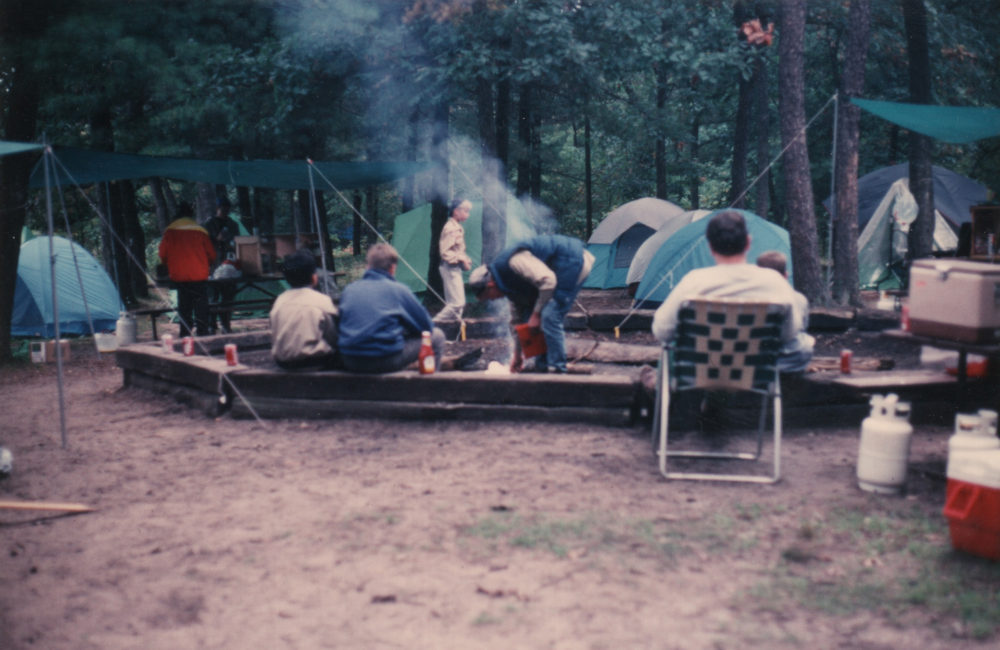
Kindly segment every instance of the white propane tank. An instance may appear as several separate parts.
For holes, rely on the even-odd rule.
[[[135,343],[137,338],[136,322],[134,317],[131,313],[123,311],[116,323],[116,329],[115,333],[118,346],[120,347],[124,345]]]
[[[996,412],[985,409],[976,414],[966,413],[957,413],[955,419],[955,432],[949,439],[948,446],[947,475],[950,476],[956,463],[961,463],[963,457],[970,455],[975,456],[983,452],[1000,449],[1000,440],[996,435]]]
[[[900,492],[906,478],[909,451],[913,428],[909,422],[910,408],[908,403],[898,401],[898,395],[890,394],[885,396],[876,395],[870,400],[871,414],[862,423],[861,438],[858,457],[857,474],[859,486],[862,490],[878,493],[893,494]]]

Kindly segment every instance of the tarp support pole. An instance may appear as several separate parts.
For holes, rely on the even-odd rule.
[[[831,186],[830,193],[833,198],[828,230],[827,251],[827,258],[826,281],[828,288],[831,286],[831,278],[833,263],[833,240],[837,214],[836,179],[837,144],[838,136],[839,91],[834,93],[833,98],[833,117],[831,165]]]
[[[61,445],[63,449],[67,448],[67,442],[64,391],[64,381],[60,323],[60,315],[59,315],[55,267],[56,261],[54,253],[54,222],[52,206],[50,177],[51,153],[50,147],[46,146],[44,160],[44,167],[46,186],[46,208],[47,218],[50,271],[55,341],[54,345],[57,364],[58,391],[60,419]]]

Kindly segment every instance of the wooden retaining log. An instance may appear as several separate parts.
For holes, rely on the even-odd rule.
[[[442,372],[424,376],[414,371],[367,375],[333,371],[291,373],[261,369],[247,369],[228,376],[235,388],[253,403],[259,398],[424,403],[451,401],[462,404],[478,404],[559,407],[630,408],[635,401],[636,381],[624,375],[560,375],[546,374],[492,375],[475,372]]]

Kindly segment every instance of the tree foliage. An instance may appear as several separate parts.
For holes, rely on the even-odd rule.
[[[746,206],[783,225],[790,224],[785,165],[777,165],[753,189],[749,185],[782,148],[776,131],[779,90],[773,82],[755,97],[750,134],[761,134],[754,147],[736,132],[741,83],[778,66],[778,47],[748,47],[734,21],[734,4],[754,15],[775,15],[776,0],[264,0],[179,0],[167,3],[50,0],[46,19],[35,31],[5,36],[0,52],[0,115],[9,134],[18,73],[27,73],[37,98],[37,122],[28,138],[126,152],[222,158],[433,159],[447,161],[451,173],[411,179],[404,194],[408,204],[483,194],[483,155],[500,159],[495,172],[509,193],[519,187],[547,210],[546,226],[583,237],[592,220],[630,199],[658,194],[687,208],[720,208],[740,194]],[[941,104],[1000,106],[1000,12],[983,11],[978,3],[925,0],[932,99]],[[824,108],[840,84],[846,48],[852,32],[848,1],[808,3],[803,42],[805,79],[802,107],[808,121],[806,173],[817,193],[813,208],[821,225],[827,212],[817,205],[831,179],[832,112]],[[903,101],[909,97],[905,29],[900,2],[873,2],[864,75],[869,98]],[[907,159],[905,132],[864,113],[858,122],[858,175]],[[985,182],[1000,177],[1000,144],[995,139],[967,145],[935,145],[934,162]],[[241,190],[241,204],[263,223],[286,223],[298,200],[271,192]],[[390,186],[370,194],[362,210],[395,212],[403,191]],[[135,194],[147,238],[157,236],[153,194],[141,185]],[[352,223],[351,199],[326,200],[328,221],[337,232]],[[190,199],[195,188],[171,182],[156,190],[157,199],[175,192]],[[36,201],[27,203],[26,222],[38,228],[42,214]],[[812,225],[820,252],[825,250],[826,226]],[[30,6],[22,0],[0,0],[0,10]],[[74,228],[91,218],[83,208],[74,212]]]

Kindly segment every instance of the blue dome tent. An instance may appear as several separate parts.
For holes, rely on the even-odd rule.
[[[684,212],[682,208],[668,201],[651,197],[645,197],[628,202],[611,211],[593,232],[585,247],[595,256],[594,265],[583,286],[587,288],[605,289],[625,287],[627,274],[634,255],[641,245],[659,229],[677,220]]]
[[[635,297],[636,303],[640,308],[653,308],[659,305],[687,272],[694,269],[715,265],[705,234],[706,227],[711,217],[724,210],[717,210],[702,218],[687,225],[667,239],[653,257],[639,284]],[[743,210],[734,210],[745,217],[752,244],[748,253],[748,262],[753,263],[759,254],[771,250],[778,250],[788,257],[789,280],[792,276],[789,232],[751,212]]]
[[[78,244],[62,237],[56,236],[51,238],[55,264],[55,278],[60,324],[60,334],[91,334],[91,322],[94,332],[112,331],[123,308],[116,288],[108,274],[89,252]],[[38,236],[27,241],[20,247],[11,330],[11,336],[36,337],[54,337],[55,331],[52,298],[53,293],[48,236]]]

